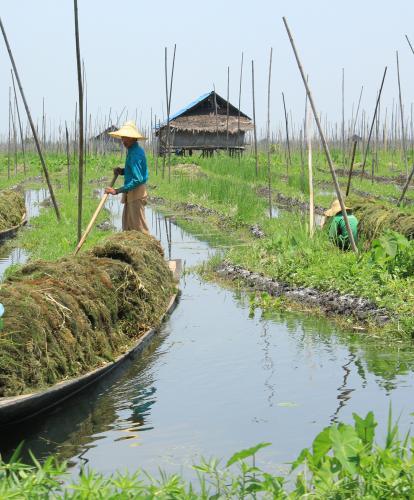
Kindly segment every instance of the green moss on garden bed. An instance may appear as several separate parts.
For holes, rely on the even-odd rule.
[[[159,241],[135,231],[113,235],[87,253],[74,257],[67,257],[54,262],[36,261],[23,267],[9,278],[0,288],[0,300],[5,306],[4,327],[0,335],[0,396],[10,396],[32,391],[52,385],[67,378],[78,376],[95,368],[125,352],[143,332],[159,323],[174,290],[173,277],[164,258]]]

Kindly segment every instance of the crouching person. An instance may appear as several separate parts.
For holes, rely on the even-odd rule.
[[[329,239],[342,250],[348,250],[351,246],[349,237],[339,200],[337,199],[333,201],[329,210],[325,211],[324,215],[327,219],[327,223],[329,226],[328,230],[329,234]],[[345,207],[347,212],[348,219],[355,243],[357,244],[358,236],[358,221],[352,211],[349,207]]]

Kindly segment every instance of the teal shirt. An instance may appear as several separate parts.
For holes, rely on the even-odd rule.
[[[136,141],[128,150],[125,162],[124,175],[124,185],[116,190],[118,193],[122,193],[130,191],[134,189],[138,186],[147,182],[148,178],[148,171],[146,158],[144,150]]]
[[[330,224],[329,229],[329,239],[342,249],[350,249],[350,243],[348,234],[344,218],[341,211],[340,213],[333,217]],[[357,243],[358,233],[358,221],[356,217],[352,214],[348,214],[348,218],[349,224],[356,244]]]

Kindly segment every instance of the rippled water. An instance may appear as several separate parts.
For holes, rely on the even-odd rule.
[[[190,464],[204,456],[227,457],[237,450],[264,441],[274,443],[259,454],[258,464],[270,469],[278,469],[298,454],[324,426],[337,419],[351,421],[354,410],[361,414],[374,410],[383,434],[390,401],[397,416],[402,411],[401,426],[405,430],[411,422],[414,357],[413,347],[401,344],[383,347],[373,342],[363,343],[355,333],[337,331],[327,319],[305,314],[281,313],[264,316],[259,309],[251,316],[248,298],[244,293],[228,290],[216,284],[204,282],[194,273],[186,271],[181,281],[182,294],[178,308],[164,325],[160,334],[142,357],[99,383],[93,388],[63,404],[51,414],[24,425],[13,435],[2,436],[0,448],[8,453],[21,438],[40,458],[52,453],[69,460],[75,474],[81,465],[87,464],[108,474],[118,469],[143,467],[155,474],[159,468],[191,475]],[[187,269],[206,260],[214,250],[198,235],[188,233],[150,208],[147,215],[153,233],[160,237],[167,253],[185,260]],[[112,197],[109,205],[115,224],[119,224],[121,207]],[[219,245],[221,234],[212,232],[201,237]]]

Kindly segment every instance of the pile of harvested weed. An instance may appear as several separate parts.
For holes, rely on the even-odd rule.
[[[124,353],[144,331],[159,323],[174,290],[173,277],[164,259],[162,250],[157,239],[132,231],[113,235],[87,253],[74,257],[67,257],[55,262],[36,261],[25,266],[7,279],[0,289],[0,300],[5,306],[4,327],[0,335],[0,396],[11,396],[46,387],[65,379],[83,374]]]
[[[0,232],[18,225],[22,222],[22,218],[25,212],[25,202],[23,193],[16,190],[4,190],[0,192]]]
[[[414,215],[402,211],[397,208],[387,205],[379,203],[371,199],[358,199],[352,201],[351,206],[359,221],[359,232],[365,236],[366,240],[371,241],[379,235],[383,231],[389,229],[396,231],[404,235],[409,239],[414,239]]]

